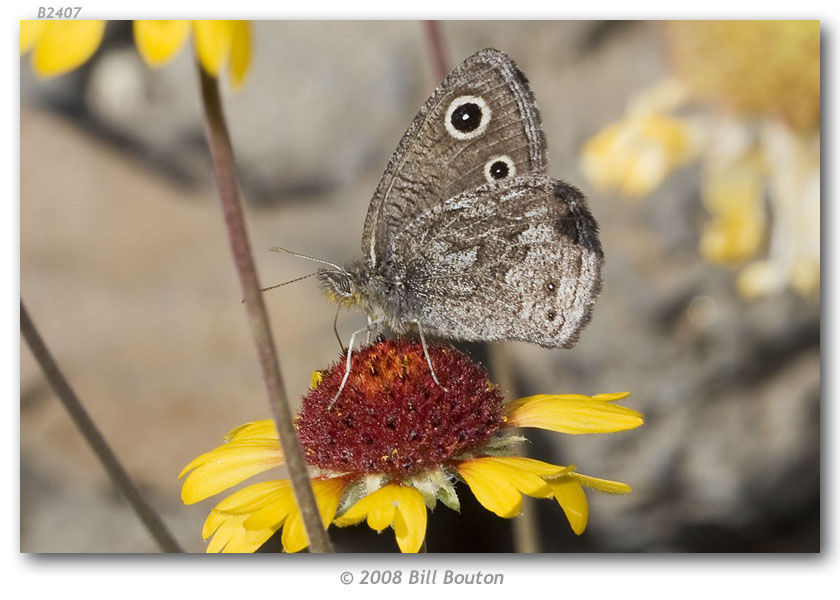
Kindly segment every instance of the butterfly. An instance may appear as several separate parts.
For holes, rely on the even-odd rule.
[[[596,223],[580,190],[548,175],[545,142],[540,116],[526,77],[507,55],[495,49],[484,49],[469,57],[452,71],[424,104],[397,146],[370,202],[362,237],[362,259],[341,267],[318,270],[317,277],[328,296],[339,305],[359,307],[369,315],[369,325],[351,335],[342,389],[349,373],[354,336],[384,325],[401,334],[416,326],[433,376],[424,334],[465,341],[526,341],[548,348],[570,348],[591,317],[593,305],[600,290],[603,256]]]

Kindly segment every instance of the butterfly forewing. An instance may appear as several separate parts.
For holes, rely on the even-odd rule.
[[[394,236],[384,253],[400,272],[392,274],[404,282],[407,293],[418,301],[419,320],[428,331],[447,337],[469,340],[517,340],[533,342],[546,347],[570,347],[590,317],[592,306],[601,285],[600,273],[603,257],[597,234],[597,226],[578,190],[546,176],[520,176],[461,193],[408,219]]]
[[[378,185],[367,214],[362,243],[363,254],[372,268],[382,261],[385,249],[391,245],[393,236],[404,227],[407,220],[466,191],[474,189],[489,182],[530,174],[544,174],[546,169],[545,144],[538,112],[526,79],[509,57],[498,51],[486,48],[469,58],[452,72],[424,105],[402,139]]]

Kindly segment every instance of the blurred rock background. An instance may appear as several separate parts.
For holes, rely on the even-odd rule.
[[[622,498],[590,494],[590,526],[581,538],[571,533],[557,505],[536,503],[541,549],[552,552],[817,552],[820,548],[820,303],[787,291],[747,301],[736,295],[734,271],[704,261],[697,247],[706,215],[698,192],[699,166],[686,166],[640,203],[594,191],[578,168],[581,146],[600,129],[623,113],[629,97],[670,73],[660,24],[628,22],[457,22],[440,24],[451,65],[488,45],[510,53],[528,76],[541,108],[552,174],[584,189],[599,224],[607,258],[604,289],[591,323],[574,350],[550,351],[517,343],[505,347],[516,379],[514,393],[633,391],[628,405],[645,413],[646,425],[627,433],[591,436],[534,435],[533,455],[561,464],[576,464],[586,474],[629,482],[634,492]],[[193,457],[217,445],[228,429],[269,415],[215,193],[203,134],[195,68],[189,51],[154,72],[142,64],[132,43],[130,22],[110,22],[100,51],[80,69],[48,81],[34,79],[26,59],[21,59],[21,294],[36,324],[105,436],[187,551],[202,552],[201,524],[217,497],[188,508],[181,503],[177,473]],[[224,95],[259,273],[266,285],[310,273],[314,265],[267,250],[277,245],[338,262],[356,256],[367,204],[390,154],[418,108],[438,83],[422,22],[255,22],[253,67],[242,91]],[[21,550],[25,552],[154,552],[156,547],[89,450],[21,344]],[[333,309],[310,279],[266,295],[289,395],[299,399],[309,384],[310,372],[338,358],[338,346],[332,332]],[[462,517],[441,506],[429,519],[428,551],[513,551],[511,524],[484,511],[464,492]],[[394,551],[393,538],[362,527],[331,531],[342,551]],[[339,328],[345,337],[363,322],[362,315],[342,313]]]

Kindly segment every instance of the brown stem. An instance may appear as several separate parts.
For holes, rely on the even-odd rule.
[[[513,520],[514,544],[517,553],[539,553],[540,544],[536,511],[536,503],[533,498],[523,495],[522,510],[520,515]],[[492,378],[503,392],[507,402],[517,397],[516,384],[508,355],[508,348],[505,344],[488,344],[489,364]],[[521,444],[516,453],[520,456],[527,456],[527,449]],[[520,430],[514,430],[510,432],[517,435]]]
[[[51,387],[65,407],[75,424],[97,456],[113,481],[125,496],[163,552],[178,553],[183,551],[152,507],[144,500],[133,481],[124,469],[86,411],[42,340],[22,301],[20,305],[20,326],[22,334]]]
[[[269,401],[276,425],[295,496],[310,543],[310,551],[319,553],[332,552],[332,545],[321,521],[302,451],[299,444],[283,382],[268,318],[251,250],[235,174],[233,151],[223,113],[217,80],[206,73],[199,64],[200,82],[205,113],[206,135],[211,154],[214,176],[219,193],[236,269],[239,275],[246,311],[259,358]]]
[[[444,47],[440,30],[440,26],[438,21],[428,20],[424,22],[428,40],[431,48],[434,65],[438,81],[442,81],[449,72],[449,67],[446,52]]]

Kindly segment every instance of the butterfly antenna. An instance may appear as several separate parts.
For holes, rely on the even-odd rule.
[[[312,261],[331,266],[341,272],[346,272],[343,268],[333,263],[320,259],[309,256],[280,247],[273,247],[268,250],[275,252],[281,252],[285,253]]]
[[[264,292],[280,287],[303,280],[318,274],[315,272],[309,274],[287,281],[261,289],[260,291]]]
[[[288,281],[287,281],[261,289],[260,291],[264,292],[280,287],[303,280],[304,279],[311,277],[317,274],[317,272],[314,272]],[[244,299],[240,302],[244,303],[245,301]]]

